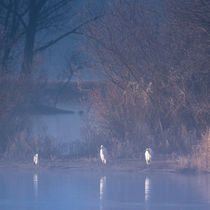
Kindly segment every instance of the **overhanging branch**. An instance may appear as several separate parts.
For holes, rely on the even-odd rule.
[[[96,20],[101,17],[103,16],[98,16],[94,18],[84,22],[85,23],[82,23],[70,31],[63,34],[57,38],[53,40],[50,41],[44,45],[38,48],[34,51],[34,53],[38,53],[43,51],[51,46],[55,44],[64,38],[70,35],[71,34],[83,34],[77,31],[77,30],[81,28],[85,25],[91,22]]]
[[[13,13],[17,16],[24,28],[25,30],[27,27],[22,17],[17,11],[13,10],[8,6],[1,1],[0,0],[0,5],[7,10]]]

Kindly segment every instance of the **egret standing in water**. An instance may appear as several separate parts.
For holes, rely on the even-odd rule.
[[[106,148],[102,145],[100,147],[100,157],[103,164],[106,164],[107,163],[108,153]]]
[[[33,158],[34,165],[38,165],[38,153],[36,153]]]
[[[151,148],[147,148],[145,152],[145,160],[147,165],[150,165],[151,163],[152,158],[153,154],[153,152]]]

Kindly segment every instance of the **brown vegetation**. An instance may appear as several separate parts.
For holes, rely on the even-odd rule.
[[[106,136],[106,143],[115,155],[120,156],[135,156],[147,146],[151,146],[156,152],[164,152],[191,153],[193,146],[200,142],[202,134],[208,130],[210,125],[209,88],[209,60],[207,55],[208,47],[207,41],[209,37],[208,33],[201,27],[208,14],[206,10],[201,14],[199,9],[203,9],[202,2],[193,1],[189,8],[183,1],[172,2],[164,1],[157,5],[150,2],[140,1],[120,1],[116,0],[109,4],[104,16],[85,29],[89,46],[88,52],[93,56],[93,67],[104,72],[109,80],[106,90],[102,92],[95,91],[91,96],[93,100],[93,109],[95,113],[95,119],[99,126],[96,132],[101,132],[101,136]],[[192,22],[191,15],[197,19]]]
[[[184,168],[189,168],[196,169],[204,171],[209,171],[210,173],[210,130],[208,130],[202,137],[202,138],[199,144],[193,147],[193,149],[192,153],[186,156],[180,156],[178,159],[178,161],[179,167]]]

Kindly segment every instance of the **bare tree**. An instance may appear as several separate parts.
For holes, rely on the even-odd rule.
[[[16,13],[11,11],[16,11],[20,6],[22,3],[22,1],[9,1],[7,5],[4,1],[0,1],[0,20],[1,34],[0,47],[1,47],[0,51],[1,63],[0,61],[1,67],[1,73],[5,73],[9,71],[8,64],[11,60],[11,56],[12,50],[16,45],[17,47],[17,41],[23,36],[22,31],[20,28],[20,24],[19,17]]]
[[[23,43],[23,58],[21,71],[22,75],[31,75],[34,55],[43,51],[50,47],[71,34],[79,34],[78,30],[88,23],[96,18],[79,23],[72,27],[68,26],[68,30],[64,29],[60,30],[63,25],[67,26],[66,22],[70,22],[71,14],[70,16],[69,11],[73,11],[71,10],[72,0],[51,0],[53,1],[45,0],[9,0],[11,1],[0,0],[0,9],[1,13],[0,18],[0,24],[4,33],[4,38],[0,44],[3,45],[2,52],[2,62],[1,60],[2,68],[6,71],[9,59],[13,49],[17,47],[17,42]],[[39,38],[42,33],[50,31],[51,28],[56,28],[56,36],[51,36],[38,44]]]
[[[45,84],[40,79],[36,80],[34,76],[35,56],[40,53],[59,42],[59,41],[72,34],[78,34],[79,29],[90,22],[94,20],[94,18],[86,20],[83,23],[78,20],[70,25],[71,19],[75,15],[71,9],[74,5],[72,0],[0,0],[0,84],[0,98],[1,102],[0,107],[0,149],[3,154],[16,141],[17,146],[21,138],[17,137],[21,132],[25,132],[30,125],[29,113],[36,104],[40,102],[40,92]],[[13,60],[14,59],[17,65],[12,66]],[[70,74],[69,81],[71,76]]]
[[[210,22],[210,16],[209,12],[210,8],[210,5],[208,0],[195,0],[189,1],[180,0],[176,1],[164,1],[164,2],[166,6],[167,10],[173,18],[173,22],[179,23],[182,22],[186,24],[191,25],[195,28],[193,29],[201,30],[209,35],[210,31],[210,26],[209,28]]]

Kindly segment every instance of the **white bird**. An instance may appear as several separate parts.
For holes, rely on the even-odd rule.
[[[103,164],[106,164],[107,163],[108,153],[106,148],[102,145],[100,147],[100,157]]]
[[[38,165],[38,153],[36,153],[33,158],[34,165]]]
[[[152,159],[153,153],[153,152],[151,148],[147,148],[145,152],[145,160],[147,165],[150,165]]]

